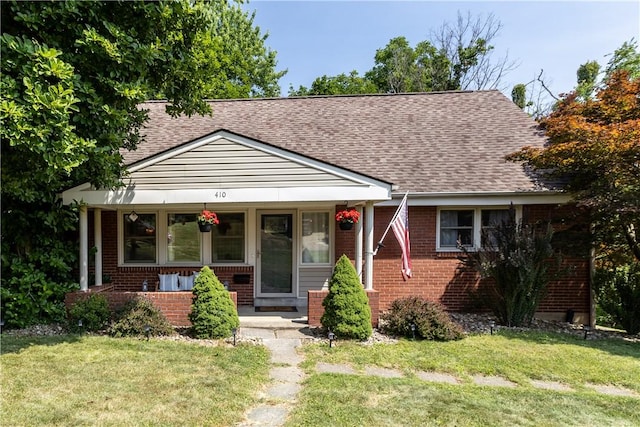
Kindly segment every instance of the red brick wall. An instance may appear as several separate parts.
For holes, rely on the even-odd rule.
[[[310,290],[308,293],[308,325],[314,327],[321,327],[321,318],[324,313],[324,308],[321,304],[328,294],[328,290]],[[380,293],[376,290],[365,290],[369,299],[369,305],[371,309],[371,320],[373,328],[378,326],[380,310],[379,309],[379,297]]]
[[[458,253],[448,253],[436,252],[436,207],[410,207],[409,212],[412,266],[413,277],[405,281],[401,274],[401,250],[392,232],[388,234],[384,241],[385,245],[374,258],[374,277],[373,288],[380,292],[380,310],[385,311],[395,299],[413,295],[417,295],[442,304],[450,311],[464,311],[476,309],[478,304],[470,295],[480,284],[477,275],[473,272],[465,272],[459,269]],[[572,258],[565,261],[567,265],[571,264],[572,270],[570,274],[552,283],[546,296],[539,307],[539,312],[564,314],[569,308],[577,313],[589,313],[589,264],[587,259]],[[554,219],[575,212],[573,207],[559,207],[554,205],[525,206],[524,215],[527,221]],[[380,207],[375,210],[374,242],[379,241],[397,207]],[[352,232],[336,230],[336,255],[353,252]],[[554,227],[558,228],[562,221],[555,221]]]
[[[192,292],[123,292],[115,291],[109,286],[93,288],[86,292],[75,292],[67,294],[65,298],[65,304],[68,310],[75,302],[83,298],[86,298],[93,293],[99,292],[106,296],[110,309],[114,310],[121,307],[128,301],[138,296],[144,297],[150,300],[167,318],[170,323],[175,326],[190,326],[191,322],[189,321],[188,316],[191,310],[191,305],[193,296]],[[237,294],[230,291],[229,294],[237,309]]]

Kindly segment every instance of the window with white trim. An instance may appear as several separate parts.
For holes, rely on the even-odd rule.
[[[138,214],[132,213],[122,215],[124,252],[123,257],[124,263],[155,263],[157,258],[157,217],[155,213],[142,213]]]
[[[504,220],[508,219],[509,211],[507,207],[503,208],[439,208],[437,219],[437,233],[436,240],[437,250],[442,251],[459,251],[461,245],[468,249],[472,249],[480,247],[482,243],[482,230],[490,236],[493,229]]]
[[[302,253],[301,260],[302,264],[306,265],[313,264],[328,264],[330,260],[330,215],[328,211],[318,212],[313,212],[302,212],[301,216],[302,220],[302,227],[301,249]]]
[[[167,262],[200,262],[201,258],[201,242],[199,229],[197,223],[197,214],[193,213],[169,213],[167,216]]]
[[[241,212],[218,212],[217,216],[220,223],[213,228],[211,233],[212,263],[245,263],[245,214]]]

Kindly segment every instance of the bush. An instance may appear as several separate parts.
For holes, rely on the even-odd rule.
[[[118,310],[115,321],[110,327],[108,331],[110,335],[115,337],[136,336],[163,336],[175,334],[175,332],[172,326],[161,311],[148,299],[141,297],[136,297],[125,304],[122,309]]]
[[[625,265],[609,269],[603,268],[597,270],[594,281],[596,290],[598,307],[613,318],[612,319],[630,334],[636,334],[640,332],[640,262],[636,262]]]
[[[231,337],[233,329],[239,327],[239,320],[236,308],[229,294],[217,277],[209,267],[205,266],[201,270],[195,281],[193,289],[193,301],[189,317],[193,325],[192,329],[196,338],[222,338]]]
[[[501,324],[508,326],[526,326],[530,325],[536,310],[546,292],[549,281],[560,275],[560,256],[556,257],[556,274],[551,274],[553,249],[551,245],[553,231],[549,223],[544,226],[518,223],[515,218],[515,210],[512,206],[509,212],[509,219],[495,226],[491,232],[482,229],[483,247],[474,252],[462,247],[466,257],[461,259],[462,264],[478,271],[482,278],[491,278],[477,295],[493,312]]]
[[[411,324],[415,325],[415,336],[422,339],[444,341],[455,340],[463,338],[464,334],[462,328],[452,320],[441,305],[424,299],[419,297],[408,297],[393,301],[389,311],[385,312],[381,317],[382,330],[386,333],[391,335],[409,337],[413,337],[414,332],[411,328]]]
[[[368,298],[361,284],[357,274],[349,259],[343,254],[336,264],[329,285],[329,293],[322,303],[325,310],[321,320],[323,326],[342,338],[353,338],[363,340],[371,336],[372,332],[371,319],[371,310],[368,303]]]
[[[87,297],[84,297],[73,304],[69,310],[68,319],[68,327],[71,332],[93,332],[101,330],[106,327],[110,319],[111,314],[106,297],[100,294],[91,294]],[[78,321],[82,321],[81,327]]]

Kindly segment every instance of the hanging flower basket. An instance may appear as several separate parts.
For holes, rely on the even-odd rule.
[[[207,223],[198,223],[200,233],[201,232],[209,232],[212,230],[213,224]]]
[[[357,210],[353,209],[348,209],[337,212],[335,218],[338,223],[341,230],[352,230],[353,224],[358,223],[360,218],[360,214]]]
[[[349,222],[340,222],[339,224],[339,228],[342,230],[351,230],[353,227],[353,223]]]
[[[199,216],[198,214],[197,221],[198,225],[201,232],[210,232],[213,226],[219,224],[219,221],[216,214],[213,211],[203,210]]]

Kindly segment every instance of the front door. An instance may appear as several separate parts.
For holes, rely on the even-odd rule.
[[[294,235],[294,214],[290,212],[263,212],[258,214],[260,229],[260,235],[258,239],[258,282],[259,286],[257,293],[259,297],[289,297],[294,295]]]

